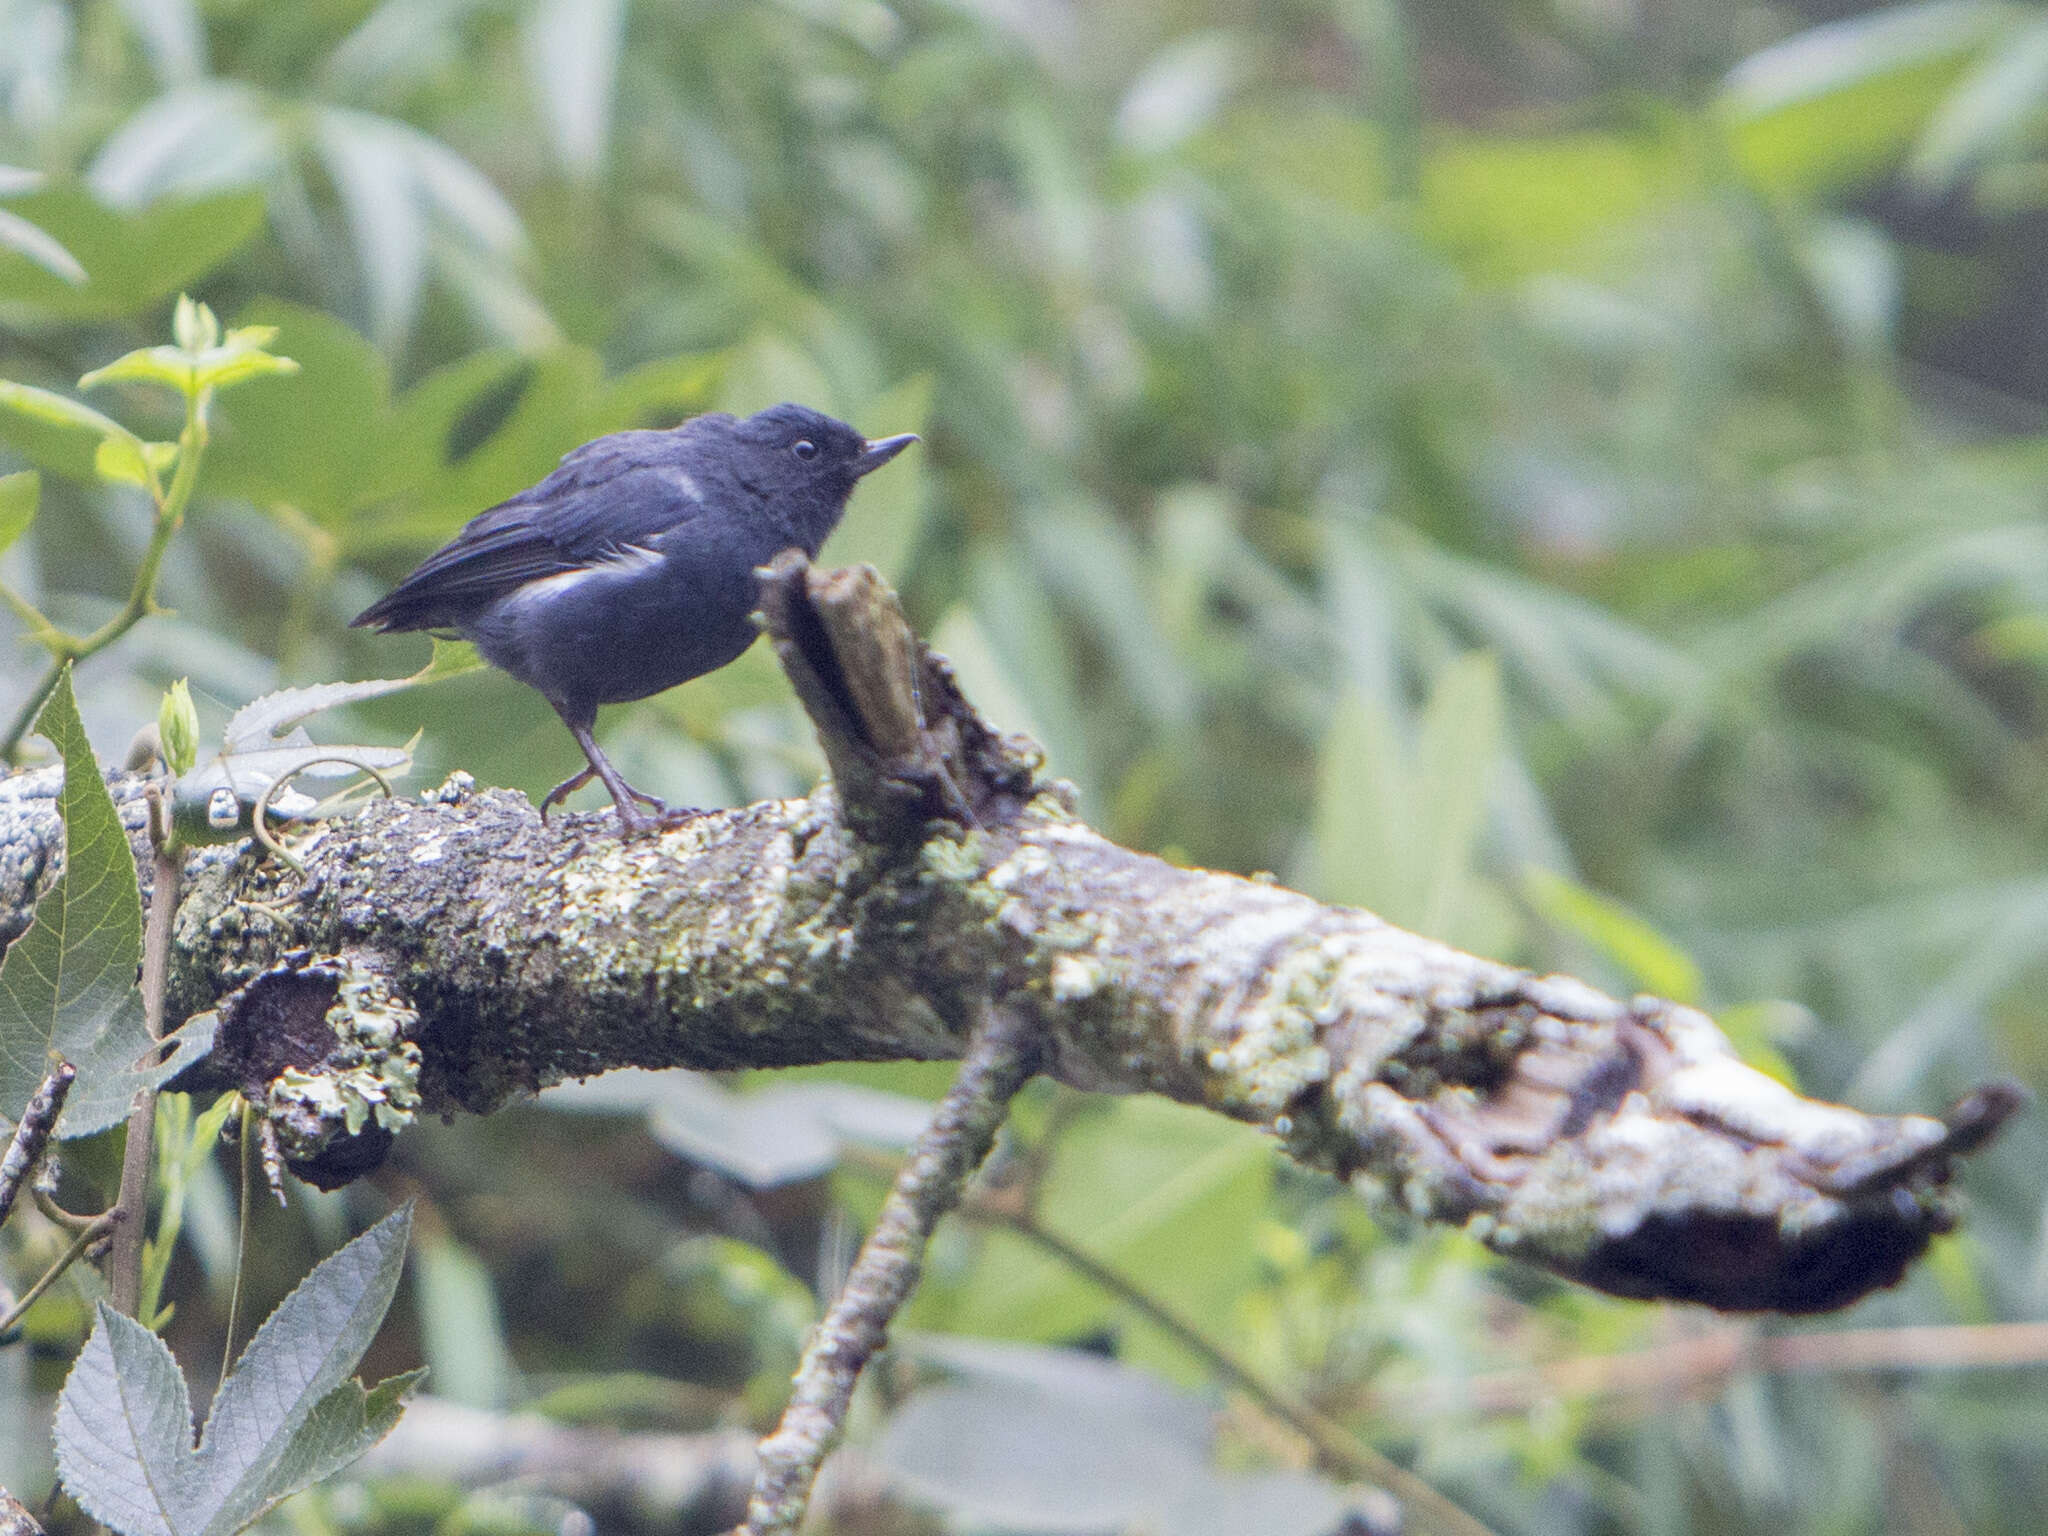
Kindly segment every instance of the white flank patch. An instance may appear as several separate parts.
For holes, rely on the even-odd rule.
[[[524,584],[511,595],[511,601],[523,604],[548,601],[587,581],[613,579],[635,575],[656,568],[663,560],[659,553],[643,546],[625,544],[593,564],[534,579]]]

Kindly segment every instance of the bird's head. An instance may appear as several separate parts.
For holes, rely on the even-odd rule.
[[[747,465],[747,477],[764,491],[825,520],[819,538],[835,523],[858,479],[887,463],[918,438],[915,433],[868,440],[847,424],[808,407],[784,402],[734,424],[733,439]]]

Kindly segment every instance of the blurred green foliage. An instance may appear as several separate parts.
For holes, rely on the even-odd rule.
[[[455,526],[595,433],[794,397],[926,446],[862,492],[828,555],[877,559],[998,720],[1032,729],[1111,835],[1182,858],[1280,876],[1509,960],[1698,997],[1763,1065],[1868,1108],[1931,1107],[1995,1069],[2047,1081],[2048,789],[2048,10],[1967,0],[1898,6],[1339,0],[1090,7],[981,0],[778,0],[732,8],[654,0],[0,1],[0,163],[39,173],[0,181],[0,376],[60,392],[106,358],[157,339],[182,288],[238,325],[269,324],[302,372],[221,398],[202,498],[162,577],[171,606],[79,671],[81,708],[107,758],[188,674],[205,726],[274,685],[403,672],[426,657],[345,631],[346,619]],[[2027,1372],[1711,1378],[1666,1397],[1532,1394],[1505,1412],[1456,1384],[1484,1373],[1671,1342],[1703,1320],[1603,1302],[1485,1262],[1462,1237],[1390,1231],[1235,1133],[1149,1104],[1081,1105],[1041,1088],[1020,1116],[1017,1155],[1042,1170],[1043,1217],[1294,1389],[1435,1477],[1504,1532],[2034,1531],[2048,1402]],[[705,1230],[772,1252],[801,1281],[829,1285],[868,1194],[857,1177],[757,1190],[677,1169],[639,1129],[535,1111],[406,1138],[404,1171],[443,1215],[417,1332],[435,1352],[472,1349],[478,1285],[495,1280],[499,1322],[457,1385],[490,1402],[636,1370],[708,1385],[758,1419],[788,1364],[789,1307]],[[819,766],[801,719],[758,650],[724,673],[607,718],[607,742],[629,778],[687,803],[716,804],[807,787]],[[1975,1324],[2048,1307],[2039,1126],[2023,1122],[1974,1172],[1971,1225],[1855,1324]],[[947,1230],[917,1322],[1113,1352],[1194,1384],[1201,1372],[1120,1305],[997,1232]],[[150,520],[142,497],[92,484],[74,444],[0,418],[0,472],[41,469],[42,512],[0,571],[57,623],[87,628],[117,608]],[[576,767],[574,747],[525,689],[484,675],[441,688],[419,757],[533,790]],[[262,1284],[287,1285],[326,1228],[267,1212]],[[205,1329],[217,1260],[171,1269],[179,1329]],[[113,387],[95,398],[145,441],[176,429],[154,400]],[[1233,1412],[1222,1449],[1250,1466],[1300,1454]],[[422,713],[408,697],[362,708],[360,730],[405,740]],[[196,1176],[185,1196],[192,1231],[215,1231],[224,1189]],[[329,1504],[304,1519],[375,1526],[377,1506]],[[839,1074],[927,1092],[925,1071]],[[0,1354],[0,1394],[40,1387]]]

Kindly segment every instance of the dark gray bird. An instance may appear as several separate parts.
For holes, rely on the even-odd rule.
[[[668,431],[624,431],[573,449],[546,479],[477,516],[387,595],[351,621],[383,631],[454,630],[474,642],[488,661],[539,691],[560,715],[588,759],[588,768],[548,792],[541,813],[596,776],[611,793],[626,835],[650,830],[669,808],[629,785],[609,763],[591,734],[599,705],[641,699],[724,666],[753,640],[758,568],[790,546],[814,557],[840,519],[857,481],[918,440],[912,433],[872,441],[821,412],[785,402],[743,420],[724,414],[704,415]]]

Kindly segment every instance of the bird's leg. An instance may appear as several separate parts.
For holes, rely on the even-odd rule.
[[[546,801],[551,802],[589,780],[593,774],[601,780],[613,797],[623,832],[627,835],[636,835],[656,829],[669,810],[663,801],[631,787],[610,763],[597,744],[588,725],[574,722],[566,722],[589,762],[589,768],[549,794]],[[656,815],[652,818],[643,815],[634,804],[636,800],[647,805]]]
[[[548,810],[597,776],[594,767],[587,767],[551,790],[541,803],[540,809],[543,821],[546,821]],[[660,799],[627,784],[624,789],[635,799],[661,812],[667,812],[668,808]]]

